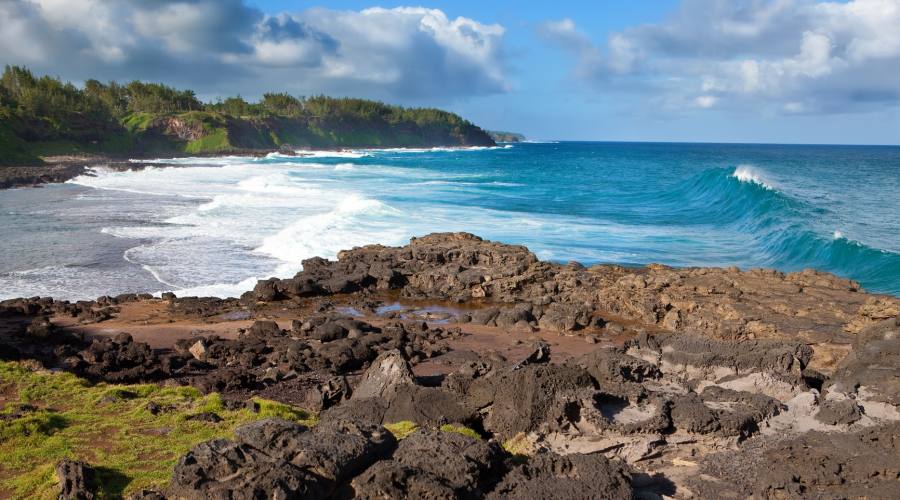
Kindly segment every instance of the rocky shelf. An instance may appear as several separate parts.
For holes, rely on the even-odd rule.
[[[342,252],[336,261],[309,259],[295,278],[265,280],[238,299],[129,295],[72,303],[37,297],[0,303],[0,357],[70,371],[97,383],[150,382],[221,394],[226,407],[246,407],[257,396],[288,403],[317,414],[315,425],[268,418],[237,427],[233,438],[198,443],[178,460],[168,485],[129,493],[134,498],[581,498],[850,497],[897,498],[900,465],[900,299],[865,293],[856,283],[815,271],[786,274],[770,270],[562,265],[540,261],[524,247],[498,244],[462,232],[415,238],[405,247],[368,246]],[[57,467],[64,495],[91,494],[91,465],[68,461]],[[215,414],[203,417],[215,426]]]

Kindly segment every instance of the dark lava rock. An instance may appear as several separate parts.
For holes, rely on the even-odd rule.
[[[245,425],[234,431],[237,441],[215,440],[196,446],[177,463],[168,496],[179,498],[324,498],[334,492],[340,485],[392,452],[396,445],[394,437],[381,426],[370,426],[349,422],[323,422],[311,430],[304,426],[277,419],[268,419]]]
[[[266,280],[259,280],[253,291],[257,300],[264,302],[279,300],[285,298],[284,294],[282,293],[279,285],[281,280],[274,278]]]
[[[121,383],[131,383],[141,381],[157,380],[164,377],[165,373],[161,369],[158,357],[146,343],[134,342],[130,335],[124,333],[112,338],[95,339],[88,348],[79,353],[85,364],[82,374],[89,378]]]
[[[422,425],[438,426],[447,423],[459,423],[470,424],[477,420],[477,413],[463,405],[455,394],[441,388],[432,387],[410,386],[401,386],[385,401],[387,405],[382,422],[387,423],[403,421],[412,421]]]
[[[149,401],[145,408],[150,414],[156,416],[161,414],[166,413],[175,409],[173,405],[161,405],[158,403],[153,401]]]
[[[495,481],[502,473],[504,453],[501,447],[495,442],[487,442],[453,432],[425,429],[419,429],[401,442],[393,456],[393,460],[410,467],[418,468],[440,478],[442,482],[459,492],[463,491],[476,496]]]
[[[165,495],[161,492],[156,490],[143,489],[131,493],[125,498],[128,500],[167,500]]]
[[[590,325],[592,314],[591,308],[578,304],[551,303],[544,311],[539,320],[539,325],[541,329],[559,332],[578,330]]]
[[[94,469],[89,465],[83,462],[65,459],[56,464],[56,474],[59,480],[60,486],[59,500],[91,500],[95,498],[95,476]]]
[[[200,444],[192,448],[176,465],[167,493],[169,497],[190,500],[205,500],[211,498],[224,498],[238,500],[255,500],[265,498],[283,498],[314,499],[324,498],[328,491],[324,480],[314,474],[283,459],[275,458],[251,446],[222,439],[218,439]]]
[[[520,432],[527,432],[533,430],[540,424],[545,421],[545,417],[562,404],[563,400],[585,389],[593,389],[593,381],[587,371],[577,367],[549,364],[529,364],[515,370],[508,370],[475,380],[469,387],[465,397],[470,408],[489,408],[484,424],[484,428],[507,439]]]
[[[900,423],[869,427],[852,433],[822,432],[808,432],[792,438],[772,438],[747,440],[741,448],[711,455],[702,461],[701,474],[690,479],[690,489],[701,498],[739,497],[770,498],[897,498],[900,473]]]
[[[672,424],[676,430],[690,433],[703,434],[714,434],[726,436],[736,436],[743,439],[758,431],[758,422],[762,419],[762,415],[743,405],[729,401],[726,409],[711,408],[700,396],[694,393],[689,394],[675,397],[672,403],[670,413]]]
[[[456,500],[461,497],[449,486],[443,483],[437,478],[418,468],[404,466],[395,460],[377,462],[355,479],[352,484],[354,491],[354,498],[369,500],[401,498],[439,500]]]
[[[185,417],[185,420],[193,421],[197,421],[211,423],[218,423],[223,420],[218,414],[211,412],[203,412]]]
[[[486,498],[495,499],[516,498],[542,500],[578,500],[590,498],[619,499],[632,499],[631,476],[627,468],[619,462],[613,462],[599,454],[586,455],[578,454],[563,456],[547,453],[542,453],[531,457],[528,461],[513,468]]]
[[[386,422],[385,417],[388,407],[388,402],[381,398],[364,398],[360,399],[352,399],[329,409],[321,413],[319,417],[321,421],[338,421],[363,423],[375,425],[379,425],[383,423],[392,423],[397,422]]]
[[[503,472],[503,450],[495,443],[489,443],[455,433],[421,429],[401,441],[391,460],[377,463],[353,481],[353,488],[358,498],[482,498],[485,491],[490,489]]]
[[[279,336],[283,335],[283,332],[276,322],[271,320],[256,320],[251,326],[246,333],[248,335],[260,338]]]
[[[55,326],[50,322],[48,318],[35,318],[28,326],[26,331],[28,335],[39,340],[45,340],[50,338],[54,334]]]
[[[348,422],[322,422],[310,432],[297,436],[297,442],[289,448],[279,448],[291,456],[291,462],[302,466],[331,481],[340,482],[352,478],[377,460],[381,459],[390,454],[396,446],[396,441],[393,435],[382,427]]]
[[[601,348],[588,353],[577,360],[577,364],[585,368],[600,386],[605,389],[611,386],[625,382],[641,383],[645,380],[658,380],[662,375],[657,366],[640,359],[627,355],[619,348]]]

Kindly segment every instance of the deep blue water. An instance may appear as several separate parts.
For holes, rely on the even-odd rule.
[[[304,157],[271,155],[263,160],[231,157],[178,160],[193,168],[162,168],[126,173],[103,172],[60,186],[0,193],[0,222],[11,236],[0,243],[0,297],[42,293],[71,298],[123,291],[181,290],[185,293],[233,295],[249,287],[255,278],[296,273],[302,259],[315,255],[332,257],[341,249],[368,243],[402,244],[411,236],[432,232],[466,230],[494,240],[525,244],[545,259],[637,265],[655,262],[678,266],[774,267],[788,272],[810,267],[858,280],[868,291],[900,293],[900,147],[614,143],[567,143],[519,144],[495,149],[465,150],[323,152]],[[65,258],[48,251],[29,253],[29,247],[53,248],[54,243],[66,246]]]

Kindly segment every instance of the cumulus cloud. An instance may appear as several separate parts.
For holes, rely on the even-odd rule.
[[[196,87],[201,94],[257,94],[269,90],[284,90],[296,93],[350,94],[411,102],[445,100],[467,96],[505,92],[509,90],[503,46],[505,28],[462,17],[451,19],[438,9],[404,7],[391,9],[375,8],[358,11],[340,11],[321,8],[267,15],[239,0],[0,0],[0,64],[25,64],[37,71],[77,81],[88,77],[161,80],[178,85]]]
[[[835,113],[877,110],[900,103],[900,0],[852,0],[845,2],[816,2],[809,0],[684,0],[676,12],[664,22],[633,27],[610,35],[603,42],[595,42],[569,20],[547,22],[538,29],[539,36],[574,54],[576,61],[575,74],[580,80],[598,88],[622,87],[622,81],[640,81],[643,85],[631,89],[652,91],[656,103],[673,108],[736,108],[769,109],[782,113]]]

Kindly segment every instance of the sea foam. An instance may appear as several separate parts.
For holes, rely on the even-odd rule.
[[[751,165],[739,165],[732,174],[732,176],[742,182],[748,182],[756,184],[767,189],[774,190],[774,183],[768,179],[766,173],[760,169]]]

